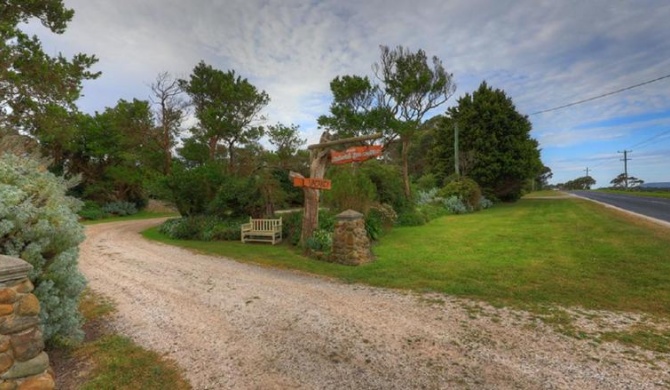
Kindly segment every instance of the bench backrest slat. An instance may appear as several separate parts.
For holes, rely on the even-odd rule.
[[[253,230],[258,231],[274,231],[276,226],[281,226],[282,220],[280,219],[251,219],[250,217],[250,222]]]

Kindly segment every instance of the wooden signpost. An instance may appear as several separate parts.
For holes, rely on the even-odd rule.
[[[290,172],[289,176],[293,181],[294,186],[303,188],[305,196],[303,222],[302,226],[301,243],[303,244],[312,236],[318,225],[319,190],[331,190],[331,181],[324,178],[327,164],[333,160],[333,155],[336,155],[333,164],[342,164],[363,161],[381,155],[382,147],[377,145],[353,147],[343,152],[332,151],[329,147],[333,146],[370,140],[383,137],[381,133],[365,136],[335,140],[331,140],[327,131],[322,135],[320,143],[307,146],[310,153],[310,177],[306,178],[297,172]]]
[[[331,151],[331,163],[335,165],[356,162],[361,162],[376,157],[381,156],[382,152],[382,145],[372,145],[370,146],[364,146],[350,147],[343,152],[335,151]]]
[[[324,179],[293,177],[293,185],[296,187],[302,187],[314,189],[331,190],[331,180]]]

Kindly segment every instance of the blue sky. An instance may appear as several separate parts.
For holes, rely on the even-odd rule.
[[[94,68],[104,73],[99,79],[86,83],[80,106],[86,112],[99,111],[121,99],[149,98],[149,85],[162,70],[185,78],[200,60],[222,70],[232,69],[269,94],[272,100],[266,111],[270,123],[298,124],[309,142],[317,141],[316,117],[327,113],[331,98],[328,83],[339,74],[372,75],[371,65],[379,59],[379,45],[400,45],[438,56],[457,83],[456,95],[432,114],[442,113],[462,95],[471,92],[485,79],[492,87],[504,90],[522,114],[530,114],[619,89],[670,74],[670,2],[666,0],[590,0],[586,1],[490,0],[449,1],[441,0],[392,1],[380,0],[218,0],[64,0],[77,14],[64,35],[51,35],[35,22],[27,30],[40,36],[48,53],[70,55],[80,52],[97,55],[101,61]],[[670,78],[570,108],[529,116],[533,126],[532,136],[541,143],[543,162],[554,171],[554,184],[584,176],[586,167],[601,187],[624,170],[619,151],[630,150],[629,174],[650,182],[670,180]]]

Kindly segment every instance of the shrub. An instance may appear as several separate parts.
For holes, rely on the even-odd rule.
[[[243,222],[238,219],[231,219],[223,220],[213,216],[193,216],[173,219],[169,219],[159,226],[159,232],[173,239],[197,240],[210,241],[218,240],[223,241],[235,241],[240,240],[241,233],[240,226]]]
[[[453,214],[464,214],[473,210],[467,206],[458,196],[451,196],[443,201],[444,208]]]
[[[171,238],[175,238],[174,231],[175,233],[176,228],[181,222],[181,218],[171,218],[173,219],[169,219],[164,222],[158,227],[158,231],[163,234]]]
[[[318,229],[325,230],[330,232],[334,231],[336,220],[336,214],[329,210],[320,209],[318,219]]]
[[[35,287],[34,293],[40,302],[41,309],[40,316],[45,340],[50,343],[76,341],[84,337],[81,329],[82,317],[78,310],[79,297],[85,286],[85,280],[78,268],[78,246],[84,239],[83,228],[78,221],[77,211],[81,206],[81,202],[71,197],[66,196],[66,192],[74,183],[55,176],[42,167],[35,161],[28,158],[5,154],[0,156],[0,253],[20,258],[33,265],[33,270],[28,275]]]
[[[176,206],[180,214],[186,216],[205,214],[208,206],[215,198],[224,179],[224,168],[216,163],[211,163],[190,169],[179,164],[175,164],[172,174],[165,179],[165,186],[171,195],[171,200]]]
[[[83,208],[77,213],[80,217],[86,220],[95,220],[105,218],[107,215],[102,209],[100,205],[95,202],[91,201],[85,201]]]
[[[419,226],[425,224],[426,220],[424,216],[417,210],[407,210],[400,213],[398,217],[398,224],[402,226]]]
[[[412,208],[413,204],[406,197],[404,191],[404,184],[402,178],[402,174],[399,167],[395,165],[384,164],[376,160],[372,160],[366,162],[360,166],[359,172],[364,173],[372,182],[376,188],[377,200],[379,203],[390,204],[396,212],[401,212]]]
[[[439,190],[437,188],[433,188],[429,190],[421,190],[416,193],[415,201],[418,206],[420,206],[438,202],[442,199],[438,195]]]
[[[317,229],[314,233],[306,242],[306,248],[312,251],[329,253],[332,249],[332,232],[322,229]]]
[[[302,224],[303,212],[301,211],[299,212],[295,212],[284,214],[282,216],[282,228],[283,238],[287,240],[291,245],[297,246],[300,241],[302,229]]]
[[[442,203],[437,204],[435,203],[430,203],[418,207],[420,212],[426,221],[432,220],[448,214],[448,210],[444,206]]]
[[[478,209],[481,196],[482,196],[480,187],[475,181],[466,177],[461,178],[447,183],[439,192],[439,196],[445,199],[455,196],[461,200],[469,209],[474,210]]]
[[[191,216],[168,220],[158,230],[174,239],[193,240],[206,240],[205,231],[210,230],[218,221],[215,217],[205,216]]]
[[[416,186],[419,191],[428,191],[432,189],[437,187],[437,179],[434,174],[430,173],[429,173],[420,177],[416,182]]]
[[[101,209],[105,214],[119,216],[126,216],[136,214],[138,211],[136,206],[134,203],[122,201],[117,202],[113,202],[103,205]]]
[[[333,169],[332,184],[332,189],[323,193],[323,200],[325,204],[336,212],[341,212],[350,209],[366,214],[370,206],[376,200],[376,188],[368,176],[363,173],[353,171],[349,166],[344,167],[337,167]]]
[[[487,209],[493,207],[494,203],[490,200],[483,196],[480,198],[479,205],[479,209]]]
[[[241,225],[243,222],[239,220],[222,220],[214,222],[213,224],[205,225],[205,230],[201,234],[202,239],[208,241],[214,240],[217,241],[239,241],[241,238]]]
[[[365,227],[367,235],[369,239],[375,241],[379,239],[382,235],[384,231],[381,216],[379,212],[374,209],[370,209],[369,213],[365,216]]]

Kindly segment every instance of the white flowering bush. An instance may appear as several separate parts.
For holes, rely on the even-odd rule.
[[[83,229],[76,214],[82,203],[74,198],[66,196],[66,191],[73,183],[62,178],[57,177],[44,169],[34,160],[9,154],[1,154],[0,159],[0,253],[21,258],[29,263],[34,267],[29,276],[35,287],[34,293],[40,301],[41,307],[40,315],[45,339],[50,342],[77,340],[84,336],[81,330],[82,318],[78,310],[79,296],[85,286],[85,279],[78,269],[78,246],[84,239]]]

